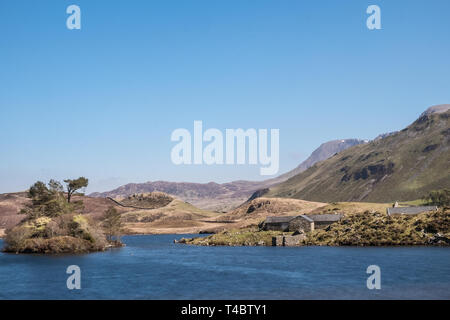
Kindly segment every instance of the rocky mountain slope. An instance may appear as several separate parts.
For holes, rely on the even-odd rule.
[[[312,166],[316,163],[327,159],[336,154],[356,145],[368,143],[368,140],[352,139],[342,139],[340,140],[334,140],[326,142],[322,144],[315,150],[312,153],[309,157],[298,166],[294,169],[276,178],[269,180],[272,185],[285,181],[290,178],[306,170]]]
[[[92,193],[90,197],[125,197],[137,193],[143,193],[159,191],[169,194],[205,210],[211,210],[224,212],[235,208],[247,200],[255,191],[273,186],[286,180],[304,171],[317,162],[324,160],[352,146],[366,143],[367,141],[356,139],[344,139],[342,140],[335,140],[324,143],[311,154],[307,159],[294,169],[278,177],[262,181],[236,181],[220,184],[212,182],[208,183],[169,182],[165,181],[160,181],[141,183],[131,183],[108,192],[98,193]]]
[[[305,171],[272,188],[265,196],[283,197],[325,202],[344,201],[358,201],[389,202],[397,200],[403,201],[417,199],[431,191],[450,187],[450,105],[442,105],[429,108],[413,123],[405,129],[369,143],[355,146],[339,153],[324,161],[317,163]]]

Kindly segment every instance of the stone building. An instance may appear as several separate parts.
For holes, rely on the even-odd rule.
[[[272,238],[272,246],[296,246],[300,245],[306,237],[307,232],[315,230],[316,228],[321,229],[325,228],[331,224],[337,222],[342,218],[342,214],[321,214],[317,215],[306,215],[290,216],[268,217],[261,226],[262,230],[266,230],[289,232],[293,232],[293,235],[280,235]]]
[[[315,229],[324,229],[330,225],[341,220],[343,216],[342,214],[311,214],[307,216],[314,221],[314,225]]]
[[[301,231],[306,232],[312,231],[316,229],[323,229],[330,225],[338,221],[342,218],[342,214],[318,214],[316,215],[309,215],[287,216],[271,217],[267,217],[262,226],[262,229],[268,231],[266,230],[289,232]]]
[[[290,220],[289,223],[288,231],[292,232],[299,231],[307,232],[312,231],[315,229],[315,221],[306,215],[299,215]]]
[[[263,225],[262,229],[266,231],[288,231],[289,229],[289,222],[296,216],[270,216],[272,217],[267,217],[263,224]]]

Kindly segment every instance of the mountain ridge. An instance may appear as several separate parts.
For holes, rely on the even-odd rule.
[[[182,182],[170,182],[161,180],[142,183],[130,183],[106,192],[98,192],[92,193],[88,196],[95,197],[119,197],[128,196],[137,193],[142,193],[160,191],[177,197],[202,209],[219,211],[224,212],[235,208],[245,202],[256,192],[261,189],[265,189],[282,182],[299,173],[305,170],[315,163],[323,160],[354,145],[366,143],[367,140],[353,139],[338,139],[322,143],[318,148],[313,151],[309,157],[298,166],[292,170],[277,177],[261,181],[253,181],[239,180],[220,184],[215,182],[204,183]]]
[[[383,138],[373,140],[367,144],[354,146],[328,159],[318,163],[301,173],[270,189],[264,196],[269,197],[282,197],[323,202],[354,201],[389,202],[398,200],[402,201],[418,199],[434,189],[450,188],[450,111],[450,105],[438,105],[429,108],[415,121],[403,130],[390,134]]]

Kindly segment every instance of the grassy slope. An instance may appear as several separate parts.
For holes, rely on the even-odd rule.
[[[318,163],[306,171],[271,189],[269,193],[264,196],[283,197],[327,202],[340,201],[357,201],[380,202],[406,201],[419,198],[433,189],[450,188],[450,111],[442,114],[434,114],[420,118],[407,128],[389,137],[363,145],[354,146],[324,161]]]
[[[150,233],[195,233],[208,229],[221,228],[221,224],[204,222],[217,216],[219,214],[206,210],[200,209],[190,204],[180,200],[175,199],[164,207],[154,209],[138,210],[130,210],[122,215],[125,227],[128,233],[139,233],[143,234]]]

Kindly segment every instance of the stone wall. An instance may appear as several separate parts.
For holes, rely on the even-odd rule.
[[[302,235],[297,235],[293,236],[289,235],[285,236],[277,236],[272,238],[272,245],[275,246],[296,246],[300,245],[303,240],[305,239],[305,234],[300,234]]]
[[[284,246],[296,246],[300,245],[300,242],[305,239],[305,235],[301,234],[302,235],[290,236],[285,236],[284,239]]]
[[[264,223],[263,228],[263,230],[268,231],[285,231],[289,229],[289,222],[278,222],[274,223]]]
[[[275,236],[277,237],[272,237],[272,246],[283,246],[284,244],[284,236]]]
[[[302,216],[299,216],[290,221],[289,226],[289,231],[292,232],[303,230],[305,232],[313,231],[315,227],[315,222],[308,219]]]

